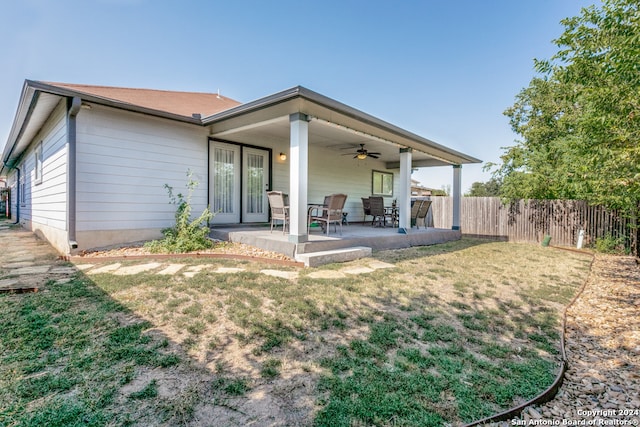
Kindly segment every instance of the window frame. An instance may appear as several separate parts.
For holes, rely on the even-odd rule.
[[[394,180],[394,174],[391,172],[382,171],[378,170],[372,170],[372,190],[371,194],[375,196],[385,196],[389,197],[393,196]],[[380,175],[380,187],[378,190],[376,187],[376,175]],[[390,191],[386,192],[384,191],[385,187],[385,181],[389,185]]]

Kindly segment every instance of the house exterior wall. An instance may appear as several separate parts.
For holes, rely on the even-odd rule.
[[[99,247],[161,237],[161,230],[173,225],[176,206],[169,203],[169,198],[165,184],[174,188],[174,194],[181,193],[186,195],[187,169],[191,170],[193,179],[199,183],[191,200],[194,214],[199,214],[207,205],[207,130],[201,127],[95,105],[90,109],[81,109],[77,119],[77,188],[76,235],[79,249]]]
[[[343,155],[344,151],[324,147],[310,141],[309,146],[309,172],[308,199],[309,203],[323,203],[324,196],[336,193],[344,193],[348,195],[344,210],[348,213],[348,220],[356,222],[364,220],[361,197],[369,197],[372,192],[372,170],[394,173],[394,191],[393,196],[385,197],[385,205],[391,205],[393,200],[399,198],[399,170],[387,170],[383,161],[370,158],[363,160],[353,159],[352,155]],[[289,141],[275,140],[257,140],[250,143],[253,145],[267,148],[271,148],[273,157],[272,184],[271,189],[289,193]],[[286,153],[288,157],[285,161],[279,159],[280,152]]]
[[[59,251],[64,253],[68,252],[67,218],[67,131],[66,108],[64,101],[61,101],[54,110],[34,139],[18,165],[21,172],[19,181],[17,171],[13,170],[9,177],[9,183],[12,188],[11,212],[14,220],[19,208],[19,221],[26,228],[45,238]],[[36,147],[42,142],[42,178],[36,178]],[[18,209],[17,203],[18,192],[20,201]]]

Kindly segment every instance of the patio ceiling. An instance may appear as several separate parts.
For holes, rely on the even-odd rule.
[[[268,139],[280,141],[288,141],[290,136],[289,115],[300,112],[309,116],[309,139],[310,149],[318,145],[335,150],[338,155],[353,152],[363,143],[368,151],[381,153],[380,159],[385,162],[389,169],[399,168],[399,148],[404,147],[413,148],[412,167],[443,166],[482,162],[480,160],[448,148],[402,129],[341,103],[301,87],[297,87],[225,111],[203,119],[203,124],[210,124],[210,136],[242,143],[254,144],[258,141]]]

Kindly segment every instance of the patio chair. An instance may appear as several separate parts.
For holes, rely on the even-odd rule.
[[[384,201],[383,197],[379,196],[372,196],[369,198],[370,204],[370,213],[373,217],[372,226],[376,226],[376,224],[381,227],[386,226],[386,218],[389,217],[391,218],[391,214],[385,209],[384,205]]]
[[[422,200],[415,200],[412,205],[411,212],[411,226],[417,226],[417,217],[420,209],[424,201]]]
[[[334,231],[337,232],[337,228],[336,224],[340,224],[340,234],[342,234],[342,222],[344,205],[348,195],[342,194],[333,194],[325,197],[323,206],[311,206],[309,210],[308,227],[308,232],[309,234],[311,222],[320,222],[324,231],[326,227],[326,234],[329,235],[329,226],[332,222],[334,225]]]
[[[280,191],[268,191],[267,194],[270,206],[271,214],[271,232],[272,232],[276,221],[283,221],[283,235],[286,231],[286,227],[289,222],[289,215],[288,196],[284,194]]]
[[[368,197],[366,198],[362,197],[364,198],[361,198],[363,207],[364,215],[364,221],[366,221],[366,217],[370,215],[371,215],[370,210],[370,201]]]
[[[425,228],[427,228],[426,217],[432,202],[432,201],[428,200],[424,200],[417,214],[416,219],[416,227],[419,228],[418,222],[421,218],[422,219],[424,227]]]

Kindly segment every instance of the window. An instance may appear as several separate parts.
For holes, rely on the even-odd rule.
[[[43,167],[43,143],[41,142],[36,146],[35,153],[35,176],[34,183],[39,185],[42,181]]]
[[[377,171],[373,170],[372,173],[372,195],[389,196],[393,196],[393,173]]]

